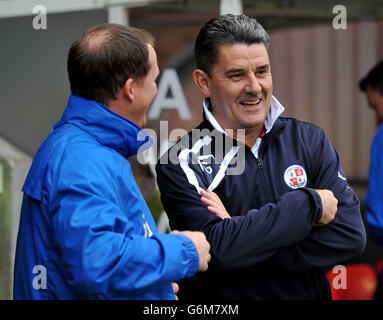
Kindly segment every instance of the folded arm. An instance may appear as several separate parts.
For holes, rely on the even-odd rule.
[[[360,211],[359,201],[351,187],[347,183],[344,172],[341,167],[339,156],[325,135],[322,130],[322,136],[315,153],[312,155],[313,169],[313,183],[312,187],[322,189],[330,189],[338,200],[338,211],[333,221],[325,226],[321,227],[314,227],[310,232],[306,238],[288,247],[281,249],[273,258],[276,267],[298,270],[303,270],[314,269],[320,267],[329,267],[345,262],[362,254],[366,244],[366,235]]]
[[[193,185],[189,183],[180,166],[170,164],[162,165],[157,165],[157,180],[161,193],[161,199],[165,209],[169,216],[171,228],[196,230],[203,231],[211,245],[212,265],[221,269],[229,269],[254,265],[267,259],[276,253],[279,248],[290,245],[306,237],[314,225],[322,217],[322,208],[319,196],[313,189],[303,189],[290,192],[284,195],[275,203],[268,204],[259,209],[252,209],[239,216],[223,219],[209,212],[206,205],[201,202],[201,196]],[[302,206],[307,210],[301,210]]]
[[[55,236],[56,245],[65,264],[69,277],[69,282],[78,290],[90,296],[105,295],[109,297],[129,296],[135,292],[146,292],[163,285],[176,281],[186,276],[192,276],[198,270],[198,253],[192,241],[183,235],[158,234],[153,228],[154,234],[150,237],[145,237],[143,224],[136,219],[142,219],[142,212],[127,214],[121,210],[118,193],[107,171],[96,162],[97,161],[77,161],[78,165],[75,169],[63,164],[65,176],[58,176],[50,199],[49,212],[52,217],[52,225]]]

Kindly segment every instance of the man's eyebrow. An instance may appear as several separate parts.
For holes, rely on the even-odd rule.
[[[229,76],[230,75],[243,72],[245,70],[241,68],[237,68],[239,69],[230,69],[225,72],[225,75]]]
[[[260,69],[269,69],[270,67],[270,65],[268,64],[264,64],[266,65],[259,66],[256,68],[257,70]]]
[[[238,68],[234,69],[235,68],[231,69],[230,69],[227,71],[225,73],[226,76],[231,76],[229,75],[240,73],[245,71],[246,70],[242,68]],[[256,67],[256,70],[267,70],[271,67],[270,66],[269,64],[264,64],[266,65],[263,65]]]

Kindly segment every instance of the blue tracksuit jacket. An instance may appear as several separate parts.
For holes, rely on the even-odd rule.
[[[196,298],[209,300],[230,299],[329,299],[331,295],[326,274],[326,268],[345,262],[361,254],[365,248],[366,238],[357,197],[347,182],[338,156],[322,129],[310,124],[277,115],[271,122],[267,119],[268,130],[260,140],[257,148],[250,148],[218,130],[212,115],[205,107],[204,120],[201,124],[178,142],[161,158],[156,167],[158,185],[161,192],[161,198],[172,228],[202,230],[211,244],[212,262],[207,272],[181,282],[179,299],[191,300]],[[313,226],[322,214],[321,200],[314,189],[331,189],[339,202],[336,217],[330,224],[322,227]],[[212,190],[219,196],[232,218],[222,219],[209,212],[200,199],[199,188]],[[206,113],[210,113],[209,121]]]
[[[149,145],[148,140],[138,141],[137,135],[143,129],[100,104],[72,95],[62,118],[54,127],[53,131],[38,150],[23,187],[24,195],[17,244],[14,275],[14,299],[174,299],[171,282],[194,274],[198,270],[199,260],[197,250],[190,239],[181,235],[159,234],[152,216],[136,183],[127,158],[135,154],[143,144]]]
[[[365,199],[366,211],[366,217],[368,225],[368,228],[373,239],[377,244],[383,245],[383,126],[380,126],[377,132],[372,145],[369,178],[369,182],[368,191]]]
[[[383,247],[383,196],[382,198],[383,190],[383,125],[381,125],[378,130],[375,136],[372,144],[369,177],[368,191],[365,200],[367,225],[369,233],[374,242]],[[383,300],[383,272],[379,274],[378,285],[376,289],[374,299],[379,300]]]

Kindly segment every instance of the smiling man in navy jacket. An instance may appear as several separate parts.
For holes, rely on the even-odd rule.
[[[357,197],[347,182],[338,155],[321,128],[294,119],[281,117],[284,108],[272,94],[271,69],[267,49],[269,36],[257,21],[244,15],[224,15],[212,19],[200,30],[195,46],[196,69],[193,74],[195,82],[205,98],[203,122],[177,143],[157,163],[157,179],[161,194],[161,198],[172,228],[203,231],[211,245],[212,263],[208,272],[180,283],[180,299],[331,299],[331,294],[325,268],[342,263],[361,254],[365,248],[366,238]]]

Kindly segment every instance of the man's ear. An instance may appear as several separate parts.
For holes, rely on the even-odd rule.
[[[130,78],[125,82],[125,83],[123,87],[122,88],[123,95],[125,99],[126,99],[130,102],[134,102],[135,98],[135,83],[134,79]]]
[[[210,80],[210,78],[206,72],[200,69],[195,69],[193,73],[193,79],[197,86],[205,97],[205,98],[209,98],[211,94],[210,85],[209,78]]]

